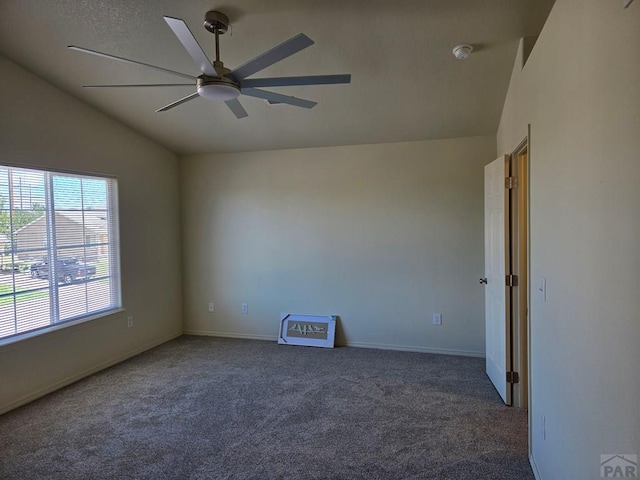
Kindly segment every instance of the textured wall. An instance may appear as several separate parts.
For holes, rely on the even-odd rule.
[[[640,295],[640,221],[640,161],[640,56],[629,52],[629,46],[640,46],[640,4],[624,10],[619,2],[594,0],[558,0],[523,71],[517,59],[498,134],[498,153],[509,153],[526,134],[527,123],[531,124],[530,172],[531,262],[532,297],[530,315],[531,326],[532,438],[533,458],[541,479],[599,478],[600,453],[640,454],[640,376],[637,371],[640,364]],[[543,302],[536,290],[540,277],[547,277],[547,302]],[[540,414],[546,416],[546,439],[541,435]]]
[[[34,76],[16,65],[0,57],[0,162],[26,166],[55,168],[73,171],[117,175],[119,188],[120,230],[122,273],[122,295],[125,312],[0,347],[0,412],[16,406],[95,370],[177,335],[182,332],[178,161],[174,155]],[[126,315],[134,316],[134,329],[126,328]]]
[[[270,338],[276,338],[280,312],[340,315],[337,342],[363,346],[484,355],[484,299],[478,280],[483,274],[483,166],[495,158],[495,140],[492,136],[438,141],[197,156],[181,158],[185,304],[185,330],[194,333]],[[435,327],[431,321],[433,311],[443,313],[443,326]],[[240,314],[243,301],[249,303],[249,315]],[[213,300],[217,311],[208,314],[207,303]]]

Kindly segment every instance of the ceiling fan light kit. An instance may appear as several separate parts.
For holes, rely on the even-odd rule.
[[[215,61],[211,62],[183,20],[166,16],[164,19],[185,49],[199,67],[202,74],[197,77],[136,61],[76,46],[68,46],[72,50],[126,63],[138,65],[195,81],[196,92],[155,111],[164,112],[198,97],[225,102],[227,106],[238,119],[249,116],[237,98],[241,94],[266,100],[270,104],[286,104],[306,108],[314,108],[316,102],[285,95],[260,88],[265,87],[298,86],[340,84],[348,84],[351,80],[351,74],[266,78],[246,78],[312,45],[314,40],[301,33],[233,70],[226,68],[220,59],[219,36],[228,31],[229,21],[226,15],[217,11],[210,11],[205,14],[204,28],[215,35]],[[156,84],[141,85],[84,85],[91,88],[182,86],[186,84]]]
[[[241,92],[238,85],[224,78],[205,78],[202,76],[197,79],[197,93],[201,96],[208,99],[227,101],[237,98]]]

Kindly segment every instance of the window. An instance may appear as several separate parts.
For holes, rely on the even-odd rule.
[[[117,184],[115,179],[110,178],[0,166],[0,341],[28,332],[43,331],[67,322],[91,318],[121,308],[117,203]]]

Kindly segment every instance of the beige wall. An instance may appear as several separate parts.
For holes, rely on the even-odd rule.
[[[60,330],[46,335],[0,347],[0,412],[7,410],[89,373],[182,333],[178,161],[174,155],[34,76],[0,56],[0,162],[29,166],[54,168],[82,172],[117,175],[119,188],[122,273],[122,293],[125,312]],[[129,314],[134,317],[134,328],[127,329],[126,318]]]
[[[277,337],[280,312],[340,315],[337,343],[350,345],[478,355],[484,355],[484,318],[483,290],[477,279],[483,276],[483,166],[495,158],[495,138],[483,137],[423,142],[196,156],[181,158],[185,319],[186,332],[272,339]],[[443,326],[432,325],[432,313],[443,313]],[[249,315],[240,314],[243,301],[249,303]],[[207,303],[215,302],[215,314],[207,313]]]
[[[531,262],[532,302],[531,307],[532,439],[533,461],[542,480],[599,478],[600,453],[640,454],[640,165],[640,56],[633,52],[640,44],[640,6],[635,3],[625,11],[617,1],[585,0],[558,0],[524,70],[516,63],[498,134],[498,153],[509,153],[526,134],[527,123],[531,123]],[[547,302],[543,302],[535,290],[541,276],[547,277]],[[546,415],[546,439],[541,438],[540,413]]]

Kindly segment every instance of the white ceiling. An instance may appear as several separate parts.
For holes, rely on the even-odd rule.
[[[422,140],[495,134],[520,36],[538,35],[554,0],[225,0],[220,3],[210,0],[0,0],[0,53],[34,73],[179,154],[240,151]],[[260,77],[351,73],[352,84],[339,85],[273,88],[278,92],[319,102],[312,110],[285,105],[270,106],[260,99],[244,96],[239,98],[250,117],[237,120],[223,103],[199,98],[161,114],[154,111],[196,90],[190,87],[170,87],[143,89],[82,89],[82,84],[133,83],[182,83],[182,79],[140,67],[71,51],[66,46],[76,45],[198,76],[198,69],[162,18],[164,14],[184,19],[209,57],[214,57],[214,37],[202,27],[205,12],[214,8],[228,14],[234,31],[221,37],[221,59],[231,70],[302,31],[316,44],[253,76]],[[455,59],[450,50],[460,42],[474,45],[475,53],[465,61]]]

